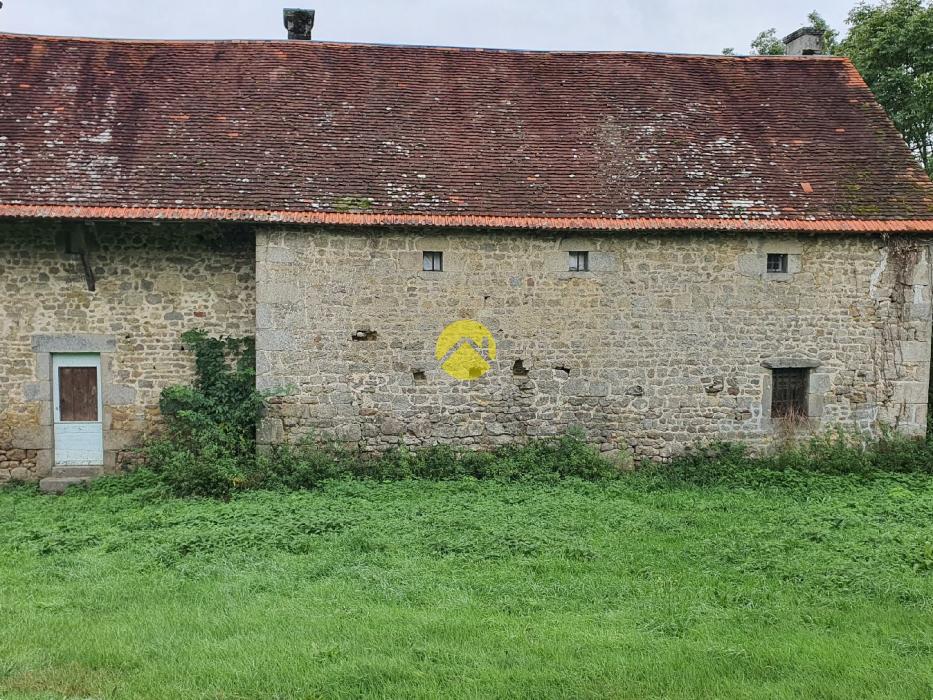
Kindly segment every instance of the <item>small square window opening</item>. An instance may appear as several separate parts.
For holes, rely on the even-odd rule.
[[[767,273],[788,273],[788,254],[770,253],[767,256]]]
[[[809,370],[800,368],[772,369],[772,395],[771,416],[775,419],[802,420],[808,417],[807,397],[808,389]]]
[[[571,251],[569,254],[569,272],[584,272],[589,271],[589,261],[588,252],[584,251]]]
[[[425,251],[423,254],[423,271],[428,272],[443,272],[443,253],[434,251]]]

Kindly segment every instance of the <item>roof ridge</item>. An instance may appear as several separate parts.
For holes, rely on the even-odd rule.
[[[691,59],[710,59],[718,61],[774,61],[825,60],[846,61],[846,57],[823,55],[806,56],[766,55],[729,55],[666,51],[640,50],[595,50],[541,49],[413,44],[400,44],[373,42],[351,42],[318,40],[308,41],[298,41],[286,39],[257,39],[235,38],[213,39],[158,39],[70,36],[4,32],[0,31],[0,41],[7,39],[33,39],[52,42],[76,42],[101,44],[158,45],[171,46],[233,44],[281,46],[286,45],[306,49],[316,47],[347,48],[359,47],[364,48],[411,49],[457,52],[496,53],[536,55],[597,56],[655,56]]]

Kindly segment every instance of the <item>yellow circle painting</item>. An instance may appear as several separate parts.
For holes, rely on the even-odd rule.
[[[437,341],[435,355],[436,359],[442,362],[441,367],[447,374],[456,379],[465,381],[479,379],[491,369],[489,361],[496,359],[496,344],[491,332],[481,323],[470,320],[461,320],[450,324],[441,333]]]

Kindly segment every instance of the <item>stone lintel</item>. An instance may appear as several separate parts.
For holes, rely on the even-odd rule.
[[[798,369],[817,368],[821,366],[821,362],[817,360],[797,358],[771,358],[761,362],[761,366],[767,369]]]
[[[116,351],[116,336],[81,334],[68,334],[64,335],[32,335],[32,350],[37,353],[111,353]]]

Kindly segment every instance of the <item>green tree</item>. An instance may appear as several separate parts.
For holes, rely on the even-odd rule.
[[[783,55],[785,51],[784,43],[777,37],[775,27],[770,29],[760,32],[755,39],[751,42],[751,46],[753,55]]]
[[[928,173],[933,177],[933,3],[920,0],[886,0],[874,5],[862,2],[850,12],[847,22],[850,26],[849,34],[838,46],[836,52],[850,58]]]
[[[823,34],[824,53],[828,54],[834,54],[837,48],[839,32],[830,27],[824,18],[814,9],[807,17],[809,25]]]

